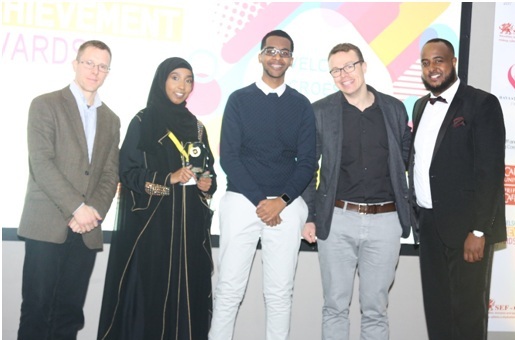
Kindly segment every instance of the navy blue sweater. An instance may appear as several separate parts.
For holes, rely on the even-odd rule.
[[[268,196],[278,196],[286,193],[293,201],[301,194],[313,177],[316,170],[316,129],[313,109],[307,98],[289,86],[279,98],[275,93],[267,96],[256,85],[252,84],[231,94],[226,105],[222,123],[220,150],[220,163],[227,176],[227,190],[243,194],[247,198],[255,205]]]

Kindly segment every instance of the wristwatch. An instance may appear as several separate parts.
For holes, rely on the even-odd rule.
[[[285,193],[280,196],[280,198],[287,204],[285,205],[289,205],[290,201],[291,203],[291,198],[286,194]]]
[[[472,232],[474,236],[478,237],[479,238],[483,237],[484,236],[484,232],[476,230],[473,230]]]

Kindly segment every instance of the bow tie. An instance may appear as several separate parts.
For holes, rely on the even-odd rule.
[[[432,106],[433,104],[434,106],[435,102],[439,101],[445,103],[447,103],[446,99],[445,99],[440,96],[437,97],[429,98],[429,101]]]

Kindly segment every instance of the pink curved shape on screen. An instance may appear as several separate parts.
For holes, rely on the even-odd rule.
[[[515,79],[512,72],[515,66],[515,65],[512,65],[508,71],[508,79],[511,85],[515,88]]]
[[[399,16],[401,3],[363,3],[347,2],[338,8],[338,12],[345,16],[355,27],[362,35],[367,42],[370,43]],[[391,77],[395,82],[417,59],[419,55],[419,39],[416,39],[388,65],[386,65]]]
[[[399,16],[401,3],[364,3],[346,2],[339,7],[337,11],[346,17],[356,28],[367,42],[370,43]],[[388,65],[386,65],[393,81],[401,75],[411,66],[418,57],[419,51],[418,39],[416,39]]]
[[[219,105],[221,100],[222,94],[221,88],[219,83],[215,80],[211,80],[207,82],[200,82],[202,81],[195,82],[194,89],[187,101],[187,105],[190,111],[197,116],[209,115],[214,112]],[[194,75],[198,78],[207,78],[207,75],[201,74]]]
[[[238,61],[254,47],[259,42],[266,33],[274,29],[286,19],[290,14],[303,3],[293,3],[281,2],[279,3],[271,3],[259,12],[257,16],[253,18],[224,45],[221,52],[223,59],[229,63],[234,63]]]
[[[388,71],[390,74],[393,81],[397,80],[407,69],[413,65],[419,56],[420,52],[420,37],[418,37],[387,66]]]
[[[368,43],[372,41],[388,26],[398,17],[400,11],[399,7],[401,3],[372,3],[344,2],[336,11],[346,17],[356,28]]]

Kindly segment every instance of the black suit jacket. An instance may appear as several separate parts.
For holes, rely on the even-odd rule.
[[[505,146],[505,130],[502,110],[498,99],[491,94],[461,83],[450,105],[437,137],[429,172],[433,209],[439,234],[444,244],[452,248],[462,247],[470,230],[484,231],[488,243],[496,243],[506,239],[505,206],[504,200]],[[416,193],[413,185],[414,151],[413,143],[417,135],[417,129],[429,97],[429,94],[415,102],[413,114],[414,135],[410,155],[409,174],[411,203],[416,213]],[[412,224],[417,222],[415,215]]]

